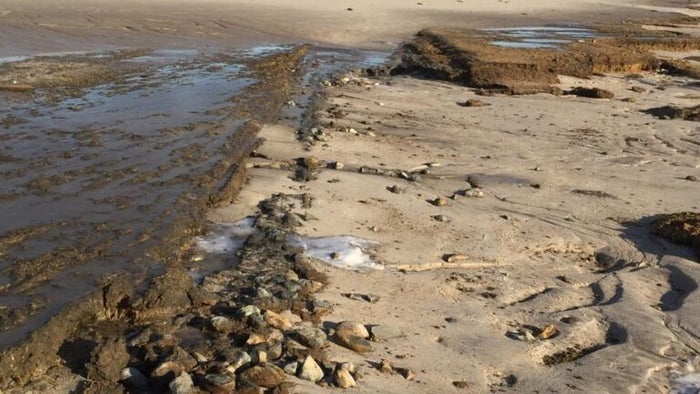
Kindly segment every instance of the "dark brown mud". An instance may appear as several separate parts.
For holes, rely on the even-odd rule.
[[[6,348],[1,357],[0,388],[13,387],[37,375],[56,362],[56,355],[65,338],[73,334],[79,325],[104,319],[126,317],[124,306],[132,293],[145,285],[143,279],[178,266],[192,245],[193,237],[203,232],[205,208],[232,201],[245,178],[244,159],[258,144],[255,134],[260,123],[275,121],[301,71],[301,64],[307,48],[300,48],[256,59],[235,59],[236,64],[245,64],[248,70],[242,90],[225,92],[229,102],[219,106],[216,119],[193,124],[185,124],[183,129],[160,129],[152,136],[136,134],[128,130],[105,142],[111,149],[128,136],[124,152],[143,152],[143,157],[119,157],[117,166],[88,151],[80,152],[80,142],[74,150],[46,153],[47,147],[33,156],[22,150],[22,141],[37,139],[33,132],[11,129],[3,134],[3,140],[14,149],[9,153],[17,159],[8,162],[18,167],[5,168],[2,194],[12,197],[2,201],[4,212],[8,212],[0,240],[0,252],[7,263],[2,266],[0,320],[3,330],[3,346],[13,345],[34,329],[30,337],[18,346]],[[99,141],[112,132],[104,127],[88,134],[86,147],[99,149],[102,145]],[[155,152],[166,148],[163,163],[154,168],[142,168]],[[88,166],[71,170],[68,162],[78,164],[89,162]],[[59,107],[42,107],[41,111],[55,112],[63,110]],[[70,131],[50,130],[64,139]],[[216,61],[228,65],[235,60],[221,57]],[[156,304],[145,302],[143,310],[156,309]],[[39,122],[35,134],[49,125]],[[168,134],[178,135],[168,147]],[[10,110],[24,110],[28,104],[24,103]],[[120,274],[104,276],[117,270]],[[173,281],[165,287],[178,286]],[[78,82],[76,89],[86,87]],[[142,94],[142,88],[133,91]]]
[[[558,94],[562,92],[555,86],[559,75],[586,78],[599,73],[634,73],[657,70],[663,63],[650,52],[655,50],[686,51],[700,49],[700,39],[690,36],[670,35],[664,32],[642,30],[639,24],[629,24],[612,36],[612,27],[597,29],[593,27],[551,27],[545,26],[522,31],[506,29],[500,30],[445,29],[437,28],[423,30],[401,48],[401,63],[392,70],[392,74],[417,74],[425,77],[456,82],[472,87],[483,89],[483,93],[528,94],[542,92]],[[555,34],[551,34],[552,29],[560,29]],[[687,70],[677,66],[678,70]]]

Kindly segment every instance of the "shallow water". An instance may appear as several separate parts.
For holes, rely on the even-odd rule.
[[[203,182],[222,182],[206,178],[213,165],[221,163],[238,148],[227,143],[246,120],[239,112],[236,97],[255,82],[245,64],[245,59],[286,50],[286,46],[270,45],[218,56],[186,50],[159,50],[121,62],[142,68],[122,79],[87,89],[82,96],[51,102],[41,97],[17,104],[8,101],[0,105],[0,119],[15,119],[0,130],[0,175],[0,209],[3,213],[0,231],[0,348],[15,343],[63,309],[95,290],[105,274],[128,273],[137,283],[163,271],[163,248],[178,247],[169,243],[171,232],[186,228],[201,214]],[[339,70],[382,62],[384,54],[311,49],[305,62],[309,70],[302,80],[309,92],[293,98],[300,104],[284,115],[299,123],[311,92],[322,77]],[[243,226],[216,225],[212,237],[197,239],[207,252],[191,273],[196,279],[231,262],[230,257],[221,258],[222,253],[236,249],[246,234]]]
[[[493,35],[497,35],[498,38],[490,42],[493,45],[508,48],[522,48],[526,49],[547,48],[556,48],[568,43],[583,39],[597,37],[599,34],[595,31],[587,28],[574,26],[530,26],[528,27],[496,28],[483,29],[481,30]]]

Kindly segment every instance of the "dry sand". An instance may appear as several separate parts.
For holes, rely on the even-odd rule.
[[[210,213],[212,221],[234,221],[254,212],[258,202],[274,193],[308,191],[316,200],[309,212],[319,220],[306,222],[299,232],[310,237],[350,235],[379,242],[371,254],[387,269],[355,272],[318,265],[331,277],[329,286],[320,296],[335,305],[328,323],[347,320],[398,327],[403,335],[375,344],[375,350],[364,357],[332,344],[331,359],[354,361],[364,372],[356,392],[483,392],[495,389],[522,392],[667,392],[675,375],[689,373],[698,367],[700,311],[698,258],[691,250],[648,235],[649,217],[666,212],[699,210],[698,183],[683,179],[688,176],[700,177],[700,129],[696,122],[657,119],[640,111],[671,103],[686,106],[698,103],[697,81],[647,72],[637,79],[614,74],[583,80],[563,77],[561,87],[588,86],[611,90],[616,98],[603,100],[549,95],[476,97],[474,90],[446,83],[399,77],[375,80],[351,79],[347,84],[326,88],[328,97],[318,115],[329,140],[306,151],[295,139],[295,130],[282,124],[265,126],[260,135],[268,140],[258,151],[270,159],[250,159],[250,179],[234,205]],[[56,12],[26,2],[0,1],[0,35],[14,39],[2,41],[0,54],[15,54],[124,46],[188,46],[206,41],[218,46],[308,40],[343,45],[385,48],[428,24],[531,24],[575,15],[578,20],[619,18],[622,6],[627,14],[647,15],[632,1],[610,4],[587,0],[563,11],[557,1],[515,2],[426,1],[423,5],[392,2],[305,2],[289,6],[284,2],[176,2],[160,0],[141,7],[105,2],[49,2]],[[317,180],[303,184],[290,180],[288,171],[274,168],[274,163],[311,155],[327,162],[343,162],[347,168],[364,166],[381,169],[427,169],[418,181],[333,169],[323,169]],[[560,332],[555,338],[530,343],[505,336],[529,325],[541,328],[551,324]],[[415,372],[415,380],[379,372],[375,367],[382,359]],[[376,304],[348,299],[344,293],[376,294],[381,298]],[[468,177],[483,191],[483,198],[458,195],[469,186]],[[299,382],[298,392],[340,391]],[[465,108],[456,104],[469,99],[481,99],[487,106]],[[327,110],[339,108],[348,114],[340,119],[331,118]],[[438,207],[429,202],[442,195],[448,204]],[[396,184],[403,192],[391,193],[387,188]],[[445,259],[445,254],[458,254],[461,258]]]
[[[364,0],[327,1],[313,0],[293,2],[281,0],[248,1],[244,0],[156,0],[147,2],[99,0],[44,0],[38,1],[0,0],[0,56],[52,52],[99,50],[121,47],[208,48],[238,48],[266,42],[306,42],[368,48],[393,49],[396,44],[426,26],[461,27],[488,27],[509,25],[616,20],[660,15],[650,10],[651,6],[673,5],[674,1],[654,2],[585,0],[567,4],[552,0],[522,1],[490,0],[437,0],[415,1],[389,0],[378,1]]]

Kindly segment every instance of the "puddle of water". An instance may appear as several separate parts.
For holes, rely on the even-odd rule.
[[[1,153],[15,160],[0,161],[0,196],[13,195],[0,201],[3,219],[0,223],[0,236],[19,229],[47,228],[16,246],[8,245],[0,262],[0,306],[20,308],[31,301],[25,295],[47,300],[45,308],[28,318],[23,325],[1,332],[0,346],[16,342],[61,309],[92,291],[98,280],[107,273],[124,270],[144,279],[159,270],[162,263],[150,255],[149,248],[162,242],[166,232],[183,214],[173,210],[212,166],[229,155],[236,147],[223,148],[243,122],[227,111],[236,104],[228,100],[254,82],[240,64],[207,62],[193,55],[194,51],[158,52],[158,62],[145,57],[140,60],[150,71],[131,76],[123,83],[102,85],[89,89],[81,98],[68,98],[54,106],[38,101],[0,107],[0,119],[10,115],[25,121],[0,129]],[[25,288],[21,283],[26,271],[45,278]],[[38,264],[35,274],[28,268]]]
[[[6,57],[0,57],[0,64],[1,64],[24,61],[30,58],[27,56],[8,56]]]
[[[378,244],[374,242],[349,236],[326,237],[320,238],[308,238],[296,235],[292,235],[288,237],[288,241],[291,245],[303,248],[307,255],[333,266],[344,269],[353,270],[380,270],[384,268],[383,266],[374,262],[371,256],[365,252]]]
[[[597,37],[598,33],[596,31],[582,27],[556,26],[532,26],[528,27],[496,28],[482,29],[482,31],[498,35],[499,39],[489,42],[493,45],[508,48],[523,48],[527,49],[546,48],[557,48],[561,45],[582,39]]]
[[[271,55],[271,54],[283,52],[290,49],[293,46],[289,45],[282,45],[266,44],[264,45],[259,45],[249,49],[241,52],[242,55],[250,57],[257,57],[265,55]]]
[[[506,48],[516,48],[520,49],[522,48],[526,49],[549,48],[555,48],[558,46],[553,44],[525,41],[491,41],[490,44],[493,45]]]

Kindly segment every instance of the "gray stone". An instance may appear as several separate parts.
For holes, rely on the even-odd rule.
[[[246,365],[252,361],[251,356],[247,352],[240,350],[236,350],[229,361],[229,367],[235,372],[240,368]]]
[[[314,300],[312,303],[312,312],[325,314],[330,313],[333,311],[333,306],[328,301],[324,300]]]
[[[255,315],[259,316],[261,312],[259,308],[253,305],[248,305],[244,307],[243,307],[238,310],[238,314],[242,317],[247,317]]]
[[[305,346],[313,348],[319,348],[325,346],[327,342],[327,335],[323,330],[316,328],[306,327],[308,328],[302,328],[294,331],[294,338],[300,343]]]
[[[307,356],[301,367],[299,371],[299,378],[310,381],[314,382],[318,382],[323,378],[324,372],[316,362],[311,356]]]
[[[386,340],[401,337],[403,336],[403,333],[398,327],[389,325],[377,325],[371,327],[371,332],[373,340]]]
[[[233,322],[229,319],[223,316],[213,316],[210,321],[212,328],[216,331],[222,333],[230,333],[233,329]]]

